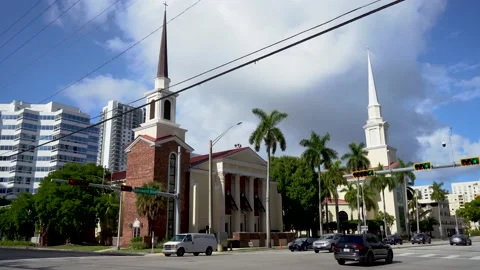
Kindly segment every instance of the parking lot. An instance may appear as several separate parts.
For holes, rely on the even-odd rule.
[[[312,251],[300,252],[291,252],[287,250],[269,250],[267,251],[258,251],[215,254],[211,256],[201,255],[197,257],[186,255],[182,257],[167,257],[156,255],[150,256],[104,257],[84,257],[40,259],[14,260],[0,261],[0,269],[69,269],[73,270],[114,269],[118,270],[129,269],[190,269],[200,270],[223,269],[241,270],[262,269],[288,270],[301,268],[302,269],[340,269],[352,266],[348,264],[343,266],[338,265],[334,259],[332,253],[322,252],[316,254]],[[414,269],[419,268],[423,270],[454,269],[458,268],[465,269],[477,269],[480,261],[480,251],[474,242],[473,246],[453,246],[448,245],[436,246],[420,246],[399,248],[394,250],[394,264],[387,265],[380,260],[374,268],[403,269]]]

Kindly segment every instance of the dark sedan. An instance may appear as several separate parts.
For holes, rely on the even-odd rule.
[[[397,243],[401,245],[403,244],[403,240],[400,235],[396,234],[389,236],[384,239],[384,242],[387,244],[396,245]]]
[[[345,235],[340,237],[340,238],[334,247],[334,257],[340,265],[344,265],[346,261],[356,261],[368,265],[372,265],[374,261],[384,259],[389,264],[393,262],[393,251],[390,245],[384,243],[376,236],[372,234],[358,234],[356,235]]]
[[[293,241],[287,244],[290,251],[294,252],[295,251],[307,251],[307,250],[312,248],[312,246],[313,242],[317,239],[314,238],[306,237],[299,237],[301,238],[297,238]]]
[[[430,244],[431,242],[431,237],[424,233],[417,233],[412,236],[411,241],[412,244],[418,243],[419,244],[424,244],[426,243]]]
[[[450,237],[450,245],[472,245],[472,241],[467,235],[461,234],[456,234]]]

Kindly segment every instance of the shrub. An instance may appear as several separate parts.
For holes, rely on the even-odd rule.
[[[470,236],[480,236],[480,229],[470,229],[472,230],[468,230],[469,237]]]
[[[35,244],[29,241],[12,241],[7,240],[3,241],[0,241],[0,246],[10,246],[8,247],[15,246],[35,246]]]
[[[145,249],[146,247],[145,243],[143,242],[143,238],[141,237],[133,237],[131,241],[131,248],[134,250],[138,250]]]

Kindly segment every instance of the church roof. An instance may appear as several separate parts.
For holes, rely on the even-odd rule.
[[[159,58],[157,70],[157,77],[160,78],[168,78],[168,65],[167,44],[167,28],[166,15],[166,11],[165,9],[163,22],[162,37],[160,47]]]
[[[374,78],[371,62],[370,57],[370,53],[368,50],[367,54],[368,62],[368,86],[369,102],[368,107],[373,106],[379,106],[376,88]]]
[[[228,150],[219,152],[212,153],[212,160],[215,159],[220,159],[225,158],[232,155],[240,152],[244,150],[249,149],[249,147],[244,147],[240,148],[232,149]],[[210,155],[206,154],[202,155],[191,157],[190,160],[191,167],[196,166],[208,161]]]

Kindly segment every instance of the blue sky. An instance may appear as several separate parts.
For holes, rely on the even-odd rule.
[[[66,14],[60,23],[55,23],[19,50],[7,60],[2,60],[34,35],[53,19],[57,13],[51,11],[37,20],[20,34],[2,47],[7,40],[44,9],[51,1],[45,0],[8,32],[0,36],[0,103],[8,103],[15,99],[30,102],[38,102],[53,94],[65,86],[77,80],[119,53],[107,43],[119,36],[123,43],[132,41],[135,35],[126,31],[131,29],[115,20],[114,16],[110,14],[106,24],[92,24],[83,29],[81,33],[90,32],[87,36],[80,39],[78,33],[46,56],[32,64],[35,59],[48,51],[60,41],[70,35],[90,17],[96,14],[106,6],[101,7],[92,13],[92,9],[83,8],[73,11],[79,14]],[[448,1],[446,8],[433,23],[432,29],[426,32],[426,45],[416,59],[421,75],[430,78],[431,98],[435,100],[434,105],[438,106],[432,113],[439,127],[452,126],[454,133],[473,144],[479,141],[480,128],[474,115],[478,113],[479,96],[465,100],[468,93],[479,92],[480,81],[473,80],[480,72],[480,55],[478,51],[478,36],[476,27],[479,23],[477,12],[480,8],[480,1]],[[94,78],[98,75],[111,75],[114,79],[134,80],[148,88],[152,82],[139,79],[138,73],[132,71],[132,58],[142,54],[142,45],[117,59],[89,77]],[[31,0],[2,1],[0,12],[0,33],[32,6],[37,1]],[[52,100],[79,106],[93,116],[97,115],[104,103],[89,106],[82,100],[79,105],[75,98],[76,91],[74,87],[55,97]],[[448,181],[452,182],[466,180],[480,179],[480,170],[455,169]],[[186,23],[196,15],[204,15],[208,9],[202,4],[180,18],[178,24]],[[190,3],[172,0],[171,11],[174,15]],[[159,33],[145,41],[145,46],[157,47],[159,40]],[[419,175],[417,183],[421,185],[431,183],[433,179],[424,179],[423,175]],[[64,9],[76,1],[62,0],[59,9]],[[228,53],[224,61],[243,54],[232,49],[233,53]],[[193,75],[210,67],[205,64],[200,69],[187,73]],[[139,0],[131,8],[142,4],[145,0]],[[174,55],[170,60],[171,64],[178,57]],[[126,96],[142,97],[141,93]],[[397,42],[398,50],[402,50],[400,41]],[[145,29],[142,33],[147,34],[151,29]],[[100,23],[107,18],[96,19]],[[273,37],[276,41],[287,34],[279,37]],[[144,73],[150,73],[151,69],[146,69]],[[162,22],[159,14],[158,23]],[[358,132],[363,137],[361,128]],[[171,49],[176,46],[169,44]],[[177,26],[172,24],[172,30]],[[384,56],[373,57],[379,59]]]

